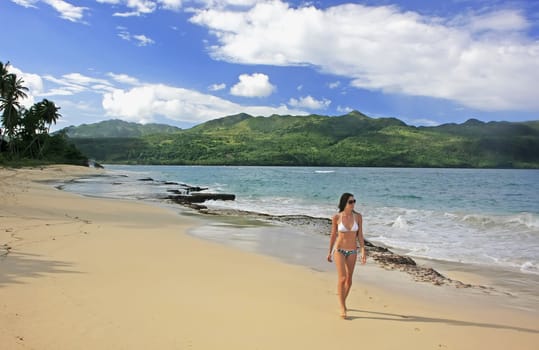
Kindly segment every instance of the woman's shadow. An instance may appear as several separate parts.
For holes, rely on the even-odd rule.
[[[455,326],[467,326],[500,329],[505,329],[538,334],[539,330],[535,329],[525,328],[491,323],[487,323],[440,318],[427,317],[412,315],[405,315],[371,311],[356,309],[348,309],[348,313],[347,320],[363,319],[392,321],[399,322],[412,322],[435,323],[444,323]],[[355,317],[352,313],[360,313],[361,315]]]

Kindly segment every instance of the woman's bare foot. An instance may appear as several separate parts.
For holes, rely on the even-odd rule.
[[[344,319],[348,318],[347,317],[347,309],[345,308],[341,308],[340,317]]]

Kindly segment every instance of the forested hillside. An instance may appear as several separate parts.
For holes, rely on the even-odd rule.
[[[332,117],[318,115],[255,117],[245,114],[234,115],[210,121],[191,128],[170,133],[159,133],[138,137],[101,137],[71,138],[76,146],[88,156],[100,162],[111,163],[156,164],[254,165],[373,166],[421,167],[478,167],[539,168],[539,121],[518,123],[502,122],[484,123],[473,119],[461,124],[447,124],[435,127],[413,127],[393,118],[371,118],[355,111],[342,116]]]
[[[173,126],[162,124],[141,124],[119,120],[109,120],[91,124],[83,124],[79,126],[70,126],[63,129],[68,137],[73,138],[95,138],[118,137],[140,137],[152,134],[161,133],[173,133],[181,130],[181,129]]]

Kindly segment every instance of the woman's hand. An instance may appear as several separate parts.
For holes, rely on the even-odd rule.
[[[361,264],[366,264],[367,257],[366,254],[365,248],[361,248]]]
[[[332,261],[332,255],[330,252],[327,256],[327,261],[331,263]]]

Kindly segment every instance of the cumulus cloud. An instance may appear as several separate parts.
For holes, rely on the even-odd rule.
[[[518,10],[506,9],[475,14],[471,13],[454,18],[429,17],[410,11],[403,11],[395,6],[368,6],[357,4],[346,4],[320,9],[313,6],[293,7],[279,0],[259,2],[248,8],[209,8],[196,11],[189,21],[209,29],[217,40],[207,47],[213,58],[234,63],[288,66],[310,65],[321,71],[351,79],[351,87],[391,93],[447,99],[469,107],[487,111],[508,110],[539,110],[539,101],[536,97],[536,89],[539,78],[539,41],[526,37],[525,29],[531,25]]]
[[[267,75],[260,73],[253,73],[252,75],[244,74],[240,75],[238,83],[231,87],[230,92],[233,95],[247,97],[263,97],[271,95],[276,88],[271,84]]]
[[[22,102],[26,106],[31,106],[38,97],[67,97],[60,100],[63,107],[67,107],[70,115],[85,115],[93,118],[105,116],[144,123],[154,121],[155,116],[163,116],[175,121],[189,123],[199,123],[229,115],[243,112],[258,116],[269,116],[275,114],[286,114],[303,115],[308,114],[301,108],[290,108],[286,105],[272,106],[261,105],[257,106],[242,105],[210,94],[206,94],[193,90],[161,84],[152,84],[141,82],[136,78],[125,74],[107,73],[105,78],[94,77],[78,73],[70,73],[57,77],[50,75],[40,76],[36,74],[26,73],[12,66],[9,70],[23,78],[25,86],[29,87],[28,99]],[[100,108],[86,102],[96,98],[101,100]],[[84,101],[76,101],[77,95],[84,96]]]
[[[221,98],[192,90],[160,84],[147,84],[127,90],[117,89],[112,92],[104,94],[102,104],[107,116],[145,123],[153,121],[155,116],[160,115],[172,120],[194,123],[198,123],[228,115],[244,112],[254,115],[260,115],[267,116],[273,114],[306,114],[302,111],[290,109],[283,105],[277,107],[259,106],[243,106]]]
[[[452,21],[452,24],[457,26],[466,27],[472,32],[497,32],[520,31],[528,29],[531,25],[518,10],[503,9],[497,11],[459,16]]]
[[[222,84],[212,84],[209,88],[210,91],[218,91],[222,90],[226,88],[226,84],[224,83],[220,83]]]
[[[312,97],[312,96],[309,95],[304,97],[300,97],[299,99],[291,98],[288,103],[290,106],[310,109],[312,110],[316,110],[325,109],[330,105],[331,101],[327,99],[317,100]]]

